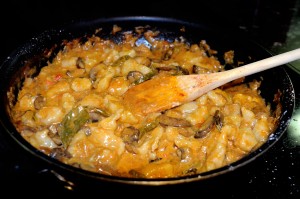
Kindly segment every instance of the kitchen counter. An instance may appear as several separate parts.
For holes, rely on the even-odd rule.
[[[253,38],[275,54],[300,47],[300,0],[286,1],[282,4],[269,1],[251,1],[246,4],[239,3],[239,1],[230,1],[218,8],[214,6],[217,1],[205,2],[202,8],[195,9],[191,2],[184,5],[175,5],[170,1],[163,1],[142,6],[141,10],[136,10],[129,5],[122,4],[114,8],[102,4],[81,8],[81,4],[76,3],[69,5],[63,1],[55,1],[48,5],[39,1],[25,2],[18,2],[11,0],[6,8],[18,19],[13,19],[1,13],[1,31],[2,45],[0,49],[0,56],[1,62],[18,46],[41,31],[76,20],[92,18],[114,16],[143,15],[173,17],[198,23],[214,24],[220,27],[220,31],[233,30],[238,31]],[[163,193],[173,197],[179,194],[195,197],[213,197],[221,196],[225,198],[258,198],[287,199],[300,198],[300,127],[300,87],[299,83],[300,73],[300,61],[294,61],[286,69],[294,85],[296,98],[296,104],[294,114],[288,129],[277,143],[254,161],[234,171],[209,180],[178,185],[148,187],[144,186],[121,186],[104,184],[97,188],[98,194],[109,193],[130,194],[125,197],[144,196],[140,194],[151,196],[158,196]],[[38,189],[48,196],[57,196],[77,194],[83,194],[87,191],[96,190],[93,184],[74,184],[48,168],[45,162],[41,161],[24,150],[7,135],[1,127],[0,132],[0,183],[0,193],[7,192],[12,195],[19,194],[18,190],[22,190],[22,194],[33,195],[33,190]],[[189,14],[181,13],[186,9],[190,9]],[[166,13],[167,7],[170,12]]]

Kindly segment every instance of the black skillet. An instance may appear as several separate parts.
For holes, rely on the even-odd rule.
[[[160,185],[179,184],[204,180],[213,178],[217,178],[222,174],[233,172],[238,168],[251,162],[264,153],[277,142],[285,132],[290,121],[294,107],[295,99],[293,86],[288,75],[283,66],[278,67],[247,77],[246,82],[254,79],[263,80],[260,90],[263,97],[271,104],[274,110],[278,104],[278,102],[273,101],[275,93],[281,92],[280,103],[282,107],[282,113],[276,130],[270,137],[267,142],[258,149],[240,160],[224,167],[203,173],[184,177],[161,179],[136,179],[111,176],[89,172],[62,163],[42,153],[26,142],[16,130],[10,120],[10,110],[16,99],[17,94],[26,76],[33,76],[38,73],[39,69],[47,64],[63,46],[61,45],[63,40],[71,40],[75,38],[82,38],[82,42],[87,37],[95,33],[95,29],[102,29],[98,34],[102,37],[110,38],[117,42],[122,41],[122,33],[112,35],[111,32],[113,25],[117,25],[121,27],[123,31],[133,30],[136,26],[144,26],[161,32],[159,39],[171,40],[184,38],[187,42],[196,43],[203,39],[207,41],[211,48],[217,50],[221,64],[223,60],[222,56],[225,51],[231,50],[235,50],[235,62],[241,61],[245,64],[265,58],[270,57],[272,54],[258,44],[237,34],[229,33],[199,24],[182,21],[177,19],[156,17],[142,17],[127,17],[103,18],[90,21],[81,21],[59,28],[46,31],[30,40],[12,52],[2,64],[0,70],[0,89],[1,123],[5,129],[4,133],[8,134],[29,153],[46,163],[50,167],[46,168],[53,173],[61,180],[72,186],[86,181],[94,184],[113,183],[129,185]],[[142,38],[137,41],[148,45],[148,44]]]

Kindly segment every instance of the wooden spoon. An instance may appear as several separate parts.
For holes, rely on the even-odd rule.
[[[127,107],[137,114],[142,116],[154,112],[160,112],[180,105],[184,103],[192,101],[204,94],[218,87],[236,79],[259,72],[265,70],[300,59],[300,48],[268,58],[255,62],[233,69],[227,71],[207,74],[182,75],[180,76],[168,76],[160,78],[154,78],[144,82],[129,89],[124,95],[124,102]]]

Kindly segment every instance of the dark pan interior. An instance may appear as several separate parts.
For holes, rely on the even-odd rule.
[[[201,24],[196,24],[170,18],[148,17],[119,17],[115,18],[107,18],[90,21],[79,21],[69,25],[46,31],[31,39],[17,49],[5,60],[0,69],[1,101],[1,122],[7,133],[25,149],[35,156],[49,163],[49,167],[55,171],[76,181],[78,175],[90,180],[110,182],[119,182],[127,184],[142,184],[146,185],[175,184],[186,182],[197,181],[213,177],[226,172],[231,171],[253,160],[266,151],[279,139],[285,131],[290,120],[294,107],[295,99],[293,86],[283,66],[278,67],[253,75],[247,77],[246,82],[254,79],[263,80],[260,88],[262,96],[271,104],[273,109],[278,105],[273,100],[275,94],[280,90],[282,94],[280,99],[283,112],[277,130],[273,133],[268,141],[257,150],[240,160],[230,165],[215,170],[200,174],[177,178],[165,179],[133,179],[110,176],[103,175],[81,170],[68,165],[64,165],[56,160],[49,157],[38,151],[25,141],[15,129],[10,120],[10,108],[14,104],[18,91],[22,85],[23,80],[27,76],[33,76],[39,72],[40,68],[46,65],[48,60],[49,62],[63,46],[61,44],[63,40],[71,40],[75,38],[85,38],[95,33],[96,29],[103,28],[97,35],[115,40],[116,42],[121,41],[123,35],[118,33],[114,35],[110,34],[114,24],[121,27],[123,31],[128,31],[133,29],[138,26],[149,26],[149,28],[160,31],[159,39],[173,40],[182,37],[191,43],[197,43],[201,40],[205,39],[212,49],[217,50],[222,64],[222,54],[229,50],[235,50],[235,60],[248,63],[272,56],[272,54],[258,44],[237,34],[231,33]],[[141,37],[140,42],[145,42]]]

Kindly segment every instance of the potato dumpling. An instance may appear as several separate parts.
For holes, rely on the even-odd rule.
[[[160,78],[168,76],[218,72],[224,70],[224,66],[215,56],[217,52],[209,47],[205,40],[198,43],[190,44],[186,43],[184,39],[176,39],[172,41],[158,39],[159,32],[139,27],[137,32],[122,32],[120,26],[117,32],[123,34],[123,41],[117,43],[94,35],[88,38],[83,42],[77,39],[65,43],[64,49],[57,53],[52,62],[42,68],[41,72],[36,76],[27,79],[18,96],[18,100],[13,109],[12,114],[15,126],[23,137],[36,148],[66,164],[77,165],[82,169],[105,174],[129,177],[158,178],[178,177],[216,169],[240,159],[263,144],[274,129],[276,119],[271,114],[270,107],[260,95],[259,88],[260,82],[255,80],[247,85],[243,84],[233,85],[225,89],[217,88],[193,101],[162,112],[155,112],[142,117],[136,114],[123,103],[123,96],[127,90],[152,78]],[[226,53],[226,63],[233,63],[233,50]],[[140,43],[136,42],[140,37],[144,37],[148,43]]]

